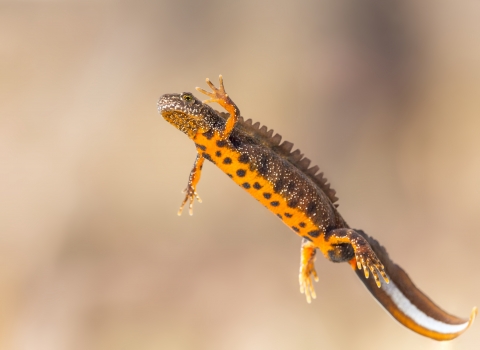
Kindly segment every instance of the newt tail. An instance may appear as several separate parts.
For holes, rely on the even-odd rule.
[[[357,269],[356,273],[366,287],[383,307],[398,321],[405,326],[418,333],[427,337],[438,340],[450,340],[455,338],[467,330],[473,322],[476,316],[478,311],[476,307],[473,308],[468,319],[459,318],[449,314],[440,308],[416,287],[404,270],[390,259],[386,249],[375,240],[367,235],[362,230],[356,230],[365,237],[376,254],[383,263],[390,280],[389,284],[382,283],[381,288],[379,288],[370,280],[366,279]]]
[[[371,293],[396,320],[413,331],[436,340],[447,340],[455,338],[470,327],[478,311],[474,307],[469,319],[458,318],[447,313],[438,307],[416,287],[405,272],[397,265],[391,261],[385,249],[375,240],[360,230],[350,228],[338,211],[336,202],[338,198],[317,166],[310,167],[310,161],[298,150],[292,151],[293,144],[287,141],[281,143],[282,137],[266,127],[242,118],[239,109],[226,92],[220,75],[220,87],[216,88],[207,78],[207,83],[212,91],[196,89],[211,98],[203,103],[190,93],[163,95],[158,102],[158,110],[166,120],[189,137],[195,144],[197,152],[195,162],[190,174],[179,214],[188,202],[190,216],[193,211],[194,199],[200,200],[196,190],[200,177],[204,160],[208,160],[218,167],[237,184],[278,217],[294,232],[302,238],[300,271],[299,276],[300,290],[310,303],[316,296],[311,278],[319,281],[314,265],[317,249],[331,262],[348,262]],[[219,103],[228,113],[216,112],[207,103]]]

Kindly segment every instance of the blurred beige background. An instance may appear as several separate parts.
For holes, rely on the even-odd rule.
[[[211,164],[206,164],[198,190],[204,202],[195,204],[194,217],[175,215],[196,153],[193,143],[158,116],[155,103],[162,93],[190,91],[223,73],[228,91],[245,116],[266,124],[292,142],[324,170],[340,198],[340,210],[351,226],[362,229],[379,240],[425,293],[447,311],[465,317],[474,305],[480,306],[480,44],[480,4],[476,1],[358,1],[354,0],[296,1],[180,1],[2,1],[0,7],[0,349],[11,349],[427,349],[479,349],[480,323],[453,342],[437,343],[403,328],[381,309],[346,264],[333,264],[320,257],[316,264],[321,280],[316,285],[318,298],[309,306],[298,290],[299,238]]]

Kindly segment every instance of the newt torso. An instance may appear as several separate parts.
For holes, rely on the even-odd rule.
[[[287,147],[292,144],[287,142],[279,146],[280,136],[276,135],[274,142],[266,137],[262,137],[258,130],[256,135],[252,133],[256,128],[240,120],[227,141],[220,140],[220,134],[217,130],[199,134],[194,138],[197,151],[217,166],[234,181],[281,219],[284,223],[301,236],[312,238],[316,238],[329,229],[346,226],[330,199],[313,180],[317,167],[312,168],[308,176],[308,160],[299,163],[305,165],[304,169],[298,169],[299,162],[292,162],[287,159],[292,155]]]
[[[197,133],[194,140],[198,153],[216,165],[235,182],[282,220],[286,225],[299,235],[316,243],[325,255],[331,257],[335,256],[329,247],[323,249],[324,234],[332,229],[347,226],[332,202],[336,200],[335,193],[326,183],[321,174],[317,175],[318,167],[308,168],[310,162],[307,158],[303,158],[299,151],[291,152],[292,143],[286,142],[280,145],[281,138],[278,134],[272,137],[273,131],[266,132],[266,127],[260,129],[258,124],[252,125],[251,121],[244,122],[241,117],[227,140],[222,140],[221,136],[224,126],[223,118],[214,124],[216,128],[204,133]],[[350,260],[353,255],[349,254],[344,258]],[[324,191],[321,186],[328,192],[328,196]]]

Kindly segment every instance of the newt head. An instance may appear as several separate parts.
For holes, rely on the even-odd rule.
[[[187,135],[192,139],[200,132],[204,133],[212,129],[218,120],[219,118],[215,111],[210,107],[199,100],[189,92],[185,92],[180,94],[166,94],[161,96],[157,104],[158,111],[164,118],[168,122]]]

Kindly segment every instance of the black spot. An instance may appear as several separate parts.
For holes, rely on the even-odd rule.
[[[223,160],[223,164],[231,164],[232,162],[231,158],[227,157]]]
[[[270,205],[275,207],[279,206],[280,203],[277,201],[272,201],[270,204]]]
[[[242,186],[246,189],[250,189],[251,185],[247,182],[243,183]]]
[[[257,182],[255,182],[253,186],[254,188],[258,190],[262,188],[262,186]]]
[[[319,236],[321,232],[319,231],[321,230],[315,230],[308,232],[308,235],[315,238]]]
[[[269,199],[271,198],[271,194],[266,192],[267,193],[263,193],[264,198]]]
[[[284,215],[288,218],[289,218],[293,217],[293,215],[289,213],[284,213]]]
[[[249,156],[247,155],[249,154],[242,154],[238,159],[239,162],[245,164],[249,162],[250,160]]]
[[[290,227],[296,232],[298,233],[300,231],[299,228],[298,228],[295,226]]]
[[[281,219],[283,219],[281,214],[277,214],[277,218],[278,217]]]
[[[220,151],[216,151],[215,155],[218,157],[221,157],[222,155]]]
[[[262,175],[265,176],[268,172],[268,156],[264,154],[260,159],[257,171]]]
[[[274,185],[274,190],[276,193],[280,192],[283,188],[285,184],[284,179],[281,179],[281,178],[277,180]]]
[[[290,192],[293,192],[296,186],[296,185],[294,181],[290,181],[287,186],[287,190]]]
[[[310,238],[307,236],[302,236],[303,238],[311,242],[312,242],[311,238]]]
[[[246,171],[244,169],[240,169],[236,171],[237,176],[242,177],[244,177],[246,175]]]
[[[226,143],[226,141],[224,140],[217,140],[216,142],[217,146],[221,148],[225,147]]]
[[[203,136],[207,138],[209,140],[214,136],[214,132],[212,128],[211,130],[207,131],[208,132],[203,133]]]
[[[211,157],[210,154],[203,152],[202,155],[204,158],[214,163],[215,163]]]
[[[201,150],[204,151],[206,150],[206,146],[195,143],[195,146]]]
[[[287,202],[287,206],[291,208],[295,208],[297,207],[299,202],[297,198],[295,198],[291,199],[291,200]]]
[[[299,225],[299,226],[303,228],[307,225],[303,222],[300,222]]]
[[[227,176],[231,178],[233,178],[233,175],[228,173],[227,172]]]
[[[306,209],[307,214],[312,214],[316,211],[317,207],[317,203],[313,201],[309,203]]]

